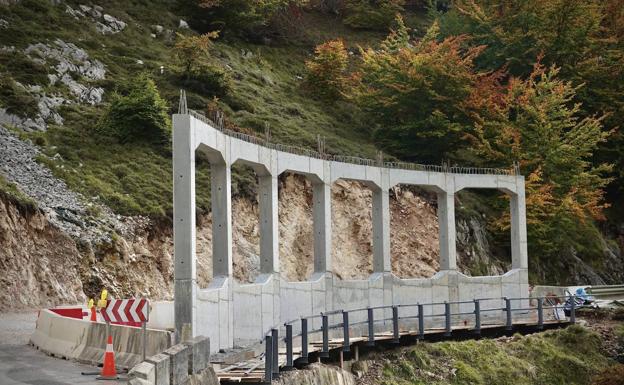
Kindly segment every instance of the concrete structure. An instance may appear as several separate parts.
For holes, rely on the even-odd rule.
[[[210,338],[212,351],[231,347],[236,343],[260,340],[270,328],[298,317],[332,310],[396,304],[470,300],[479,297],[527,297],[528,289],[524,178],[514,173],[477,174],[478,170],[466,170],[404,166],[399,168],[373,161],[352,158],[324,157],[314,153],[269,144],[259,139],[218,129],[207,119],[195,113],[173,115],[174,231],[175,274],[175,327],[178,334],[190,328],[192,336],[205,335]],[[512,270],[501,276],[483,277],[469,277],[457,271],[455,232],[455,193],[466,188],[483,188],[498,189],[510,195],[511,209]],[[416,185],[437,193],[440,236],[440,272],[428,279],[399,279],[391,272],[389,189],[398,184]],[[373,244],[374,272],[367,280],[341,281],[331,273],[331,185],[338,179],[358,180],[373,190]],[[314,274],[308,282],[288,282],[280,278],[279,271],[277,207],[278,203],[277,176],[286,171],[306,175],[313,183],[314,257]],[[241,284],[232,278],[232,245],[231,164],[242,162],[254,168],[259,176],[261,274],[254,284]],[[196,242],[195,203],[195,155],[198,150],[210,160],[212,201],[213,279],[208,288],[200,289],[197,285],[195,246]]]
[[[63,317],[49,310],[41,310],[38,317],[35,331],[31,337],[30,343],[46,353],[61,357],[95,365],[102,364],[106,347],[107,337],[107,326],[103,323],[95,323],[85,320]],[[143,345],[142,328],[111,325],[110,330],[113,337],[113,346],[117,366],[128,368],[132,367],[142,360]],[[147,329],[147,340],[146,355],[153,355],[161,352],[171,346],[171,332],[160,330]]]

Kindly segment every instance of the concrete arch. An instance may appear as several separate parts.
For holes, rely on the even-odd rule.
[[[288,152],[280,145],[265,146],[264,141],[235,133],[227,133],[212,126],[208,120],[194,113],[173,115],[173,130],[175,301],[171,305],[172,323],[180,337],[184,333],[209,335],[213,351],[260,338],[270,328],[302,315],[348,308],[422,302],[456,301],[465,297],[527,296],[528,292],[524,183],[523,177],[515,175],[448,173],[445,168],[421,166],[401,168],[386,168],[371,161],[347,162],[323,159],[322,155],[302,150]],[[485,186],[507,190],[512,193],[512,209],[517,235],[513,239],[515,249],[512,270],[503,276],[489,277],[467,277],[457,272],[455,250],[454,193],[464,188],[481,188]],[[389,187],[401,183],[425,186],[437,192],[441,218],[446,222],[444,269],[429,279],[399,279],[391,274],[389,244]],[[339,178],[360,180],[374,187],[373,221],[376,229],[374,274],[366,280],[340,282],[331,272],[331,184]],[[266,254],[262,278],[251,284],[239,284],[232,281],[231,163],[242,161],[260,170],[266,178],[267,223],[273,230]],[[277,176],[286,170],[313,177],[315,230],[315,273],[309,282],[287,282],[279,277],[279,258],[277,251]],[[217,256],[213,281],[208,289],[198,290],[195,266],[195,148],[207,151],[217,167],[211,178],[218,216],[213,227],[213,252]]]

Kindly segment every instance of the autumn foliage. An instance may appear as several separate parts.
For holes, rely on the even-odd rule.
[[[307,75],[305,81],[306,87],[311,90],[318,96],[324,99],[331,100],[339,98],[346,89],[347,80],[348,54],[343,41],[339,39],[334,40],[318,45],[315,49],[315,55],[313,59],[306,62]]]

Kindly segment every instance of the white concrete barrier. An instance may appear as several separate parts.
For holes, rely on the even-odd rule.
[[[105,351],[107,338],[106,324],[87,321],[60,316],[49,310],[41,310],[38,318],[35,331],[31,337],[30,341],[34,346],[48,354],[64,358],[95,365],[102,363]],[[141,362],[143,349],[143,337],[141,328],[111,325],[111,333],[113,337],[113,347],[115,355],[116,365],[120,367],[129,368]],[[147,329],[147,340],[146,355],[149,356],[157,354],[167,349],[171,344],[171,332],[161,330]]]

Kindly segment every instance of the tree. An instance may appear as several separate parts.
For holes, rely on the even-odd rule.
[[[461,104],[470,94],[472,88],[479,76],[474,72],[473,60],[482,52],[482,47],[463,48],[467,40],[466,36],[451,37],[438,42],[438,27],[435,22],[421,41],[409,42],[407,30],[400,17],[397,21],[398,28],[393,30],[378,50],[370,48],[362,51],[362,64],[356,77],[358,81],[352,96],[359,106],[370,113],[373,122],[377,124],[373,134],[377,144],[389,153],[407,160],[434,163],[440,162],[453,151],[460,139],[462,130],[467,123]]]
[[[192,71],[197,65],[202,57],[207,56],[213,40],[217,38],[219,34],[219,31],[214,31],[201,35],[186,36],[179,33],[177,35],[177,39],[174,50],[184,69],[185,74],[190,78]]]
[[[347,81],[347,76],[348,54],[343,41],[339,39],[319,44],[315,49],[315,57],[311,60],[306,62],[307,75],[305,81],[305,86],[311,90],[317,95],[327,100],[334,100],[340,97],[345,90]]]
[[[126,94],[113,93],[109,107],[98,125],[99,131],[115,138],[123,143],[137,141],[155,144],[164,144],[169,143],[171,134],[171,125],[167,104],[161,97],[153,80],[147,74],[141,74],[132,81]]]
[[[567,245],[578,245],[577,249],[590,241],[583,235],[593,227],[593,220],[604,220],[604,209],[608,206],[604,201],[604,187],[611,181],[603,175],[612,169],[608,164],[592,165],[591,158],[600,143],[606,141],[611,133],[603,130],[602,123],[603,117],[580,117],[581,105],[574,101],[578,87],[558,78],[559,69],[553,66],[545,67],[538,61],[528,78],[511,77],[505,86],[500,81],[503,77],[501,73],[495,73],[482,79],[466,102],[463,107],[474,122],[473,131],[465,136],[472,144],[473,151],[490,165],[508,164],[512,161],[519,163],[523,175],[526,175],[527,207],[527,217],[530,252],[533,256],[549,256],[559,252]],[[508,226],[508,213],[499,222],[501,227]]]

